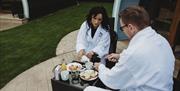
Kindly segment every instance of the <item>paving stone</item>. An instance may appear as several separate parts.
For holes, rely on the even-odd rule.
[[[116,52],[119,53],[121,53],[123,49],[126,49],[128,45],[129,41],[127,40],[123,40],[125,41],[118,41],[117,44]]]
[[[77,31],[74,31],[65,36],[59,43],[56,49],[56,55],[60,55],[60,54],[68,52],[75,51],[75,47],[77,36],[79,30],[75,30]]]
[[[15,89],[15,84],[11,82],[8,83],[10,84],[8,84],[0,90],[4,91],[14,91]]]
[[[21,25],[27,23],[27,19],[20,19],[16,17],[13,17],[12,14],[4,13],[0,12],[0,31],[4,31],[8,29],[16,27]]]

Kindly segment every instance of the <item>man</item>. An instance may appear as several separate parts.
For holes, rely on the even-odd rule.
[[[119,16],[120,16],[120,20],[121,28],[126,35],[127,35],[130,40],[130,42],[127,49],[125,49],[119,54],[111,54],[107,56],[108,59],[115,62],[117,59],[117,62],[115,66],[111,69],[106,68],[103,64],[97,63],[95,63],[95,66],[99,72],[99,77],[102,82],[108,87],[114,89],[120,89],[121,91],[125,90],[126,91],[172,91],[173,87],[173,75],[174,65],[175,59],[173,53],[169,44],[167,40],[160,35],[154,30],[149,26],[150,22],[149,17],[146,11],[142,8],[138,6],[133,6],[135,7],[129,7],[122,11]],[[88,87],[84,90],[87,91],[104,90],[96,87]]]

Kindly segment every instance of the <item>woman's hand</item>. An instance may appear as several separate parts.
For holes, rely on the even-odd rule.
[[[78,60],[80,60],[81,59],[84,54],[85,56],[85,52],[84,49],[81,49],[78,53],[77,58],[78,56]]]
[[[92,51],[88,52],[86,55],[90,60],[94,54],[94,52]]]
[[[106,56],[106,57],[109,61],[113,62],[117,62],[120,56],[121,55],[114,53],[112,53]]]

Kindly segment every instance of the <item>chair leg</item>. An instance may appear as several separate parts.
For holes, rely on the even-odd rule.
[[[177,79],[180,80],[180,69],[177,76]]]

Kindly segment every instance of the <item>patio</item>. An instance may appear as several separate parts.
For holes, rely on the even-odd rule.
[[[76,31],[74,31],[65,36],[59,43],[56,49],[56,55],[58,56],[49,59],[29,69],[22,73],[12,80],[5,86],[0,90],[1,91],[52,91],[51,80],[52,76],[53,78],[53,73],[52,71],[54,67],[62,62],[62,59],[65,59],[67,63],[68,62],[69,62],[76,58],[75,47],[75,42],[78,31],[77,29]],[[120,53],[123,49],[127,47],[128,43],[127,41],[118,41],[117,46],[117,53]],[[179,69],[180,65],[179,63],[177,63],[175,68],[178,69]],[[177,76],[177,70],[175,70],[174,75],[175,76]]]
[[[73,60],[75,57],[76,59],[76,54],[74,48],[75,50],[75,42],[77,34],[78,31],[74,31],[65,36],[60,42],[57,47],[56,54],[57,56],[47,60],[27,70],[16,77],[12,80],[5,86],[0,90],[1,91],[52,91],[51,83],[50,79],[53,77],[53,73],[52,71],[55,66],[56,65],[61,63],[63,58],[67,61],[67,62]],[[119,41],[117,44],[117,52],[123,51],[121,50],[127,47],[127,41]]]

